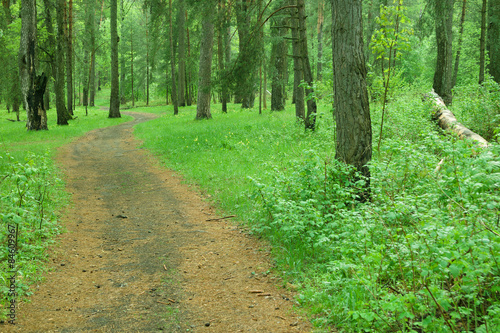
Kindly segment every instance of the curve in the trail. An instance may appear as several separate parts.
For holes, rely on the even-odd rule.
[[[51,271],[47,275],[47,280],[36,289],[31,302],[20,306],[17,326],[0,325],[1,332],[275,332],[308,332],[310,327],[291,311],[290,293],[276,288],[277,278],[268,275],[270,266],[262,245],[226,220],[206,222],[213,217],[212,210],[202,198],[180,182],[179,177],[171,172],[158,167],[156,161],[141,148],[133,136],[133,128],[136,124],[154,119],[154,114],[128,113],[134,117],[132,121],[108,128],[93,131],[59,150],[58,161],[66,176],[67,190],[72,193],[72,204],[62,219],[68,232],[60,236],[51,256]]]

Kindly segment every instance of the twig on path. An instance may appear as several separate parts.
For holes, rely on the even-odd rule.
[[[221,217],[221,218],[208,219],[205,221],[215,221],[231,218],[236,217],[236,215],[228,215],[230,216]]]

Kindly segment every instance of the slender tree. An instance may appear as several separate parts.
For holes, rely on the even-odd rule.
[[[336,159],[354,166],[367,179],[365,189],[361,194],[361,200],[369,200],[369,187],[370,171],[368,165],[372,155],[372,133],[368,93],[366,83],[367,70],[365,63],[363,43],[362,0],[332,0],[332,18],[333,22],[332,37],[332,45],[334,84],[334,105],[336,125]]]
[[[175,54],[173,37],[172,16],[173,16],[172,11],[172,0],[169,0],[169,35],[170,51],[171,85],[171,92],[172,102],[174,109],[174,115],[178,115],[178,95],[176,83],[175,68]]]
[[[131,51],[131,55],[130,59],[131,61],[131,91],[132,107],[136,106],[135,105],[135,101],[134,84],[134,49],[133,44],[134,46],[133,39],[133,32],[132,27],[130,33]]]
[[[66,80],[67,108],[67,112],[71,115],[73,115],[73,0],[68,0],[68,4],[64,0],[64,13],[65,23],[64,21],[65,36],[66,70]]]
[[[96,34],[95,10],[94,4],[95,3],[91,2],[92,5],[90,9],[90,48],[91,52],[90,61],[89,89],[89,106],[95,106],[96,82]]]
[[[304,73],[303,68],[303,63],[301,60],[301,48],[299,28],[299,21],[298,10],[292,8],[291,13],[291,20],[292,42],[292,50],[294,67],[294,81],[293,100],[295,107],[296,115],[297,119],[305,119],[305,94],[303,85],[301,85],[303,78]],[[296,1],[292,1],[293,5],[296,6]]]
[[[239,53],[237,61],[237,65],[235,70],[236,90],[237,101],[242,103],[242,108],[252,108],[255,102],[256,86],[256,76],[260,56],[258,52],[259,46],[255,44],[259,40],[256,35],[256,31],[251,30],[251,15],[253,11],[251,0],[238,0],[238,5],[236,13],[238,30],[239,44]]]
[[[487,48],[490,60],[488,67],[489,71],[493,78],[496,82],[500,83],[500,0],[489,0],[489,9],[488,13],[489,17],[488,36]]]
[[[317,54],[316,77],[319,82],[322,80],[323,50],[323,44],[324,10],[324,0],[318,0],[318,8],[317,31]]]
[[[178,105],[182,107],[186,106],[186,15],[185,0],[179,0],[178,3],[177,24],[178,44],[178,85]]]
[[[303,78],[307,86],[305,89],[307,108],[307,114],[305,118],[305,128],[313,130],[315,129],[317,107],[315,97],[314,99],[313,78],[308,52],[306,21],[305,2],[304,0],[297,0],[297,5],[299,33],[300,62],[302,62]]]
[[[202,32],[200,48],[199,74],[198,87],[197,110],[196,119],[210,119],[211,117],[210,105],[211,89],[211,71],[213,50],[214,28],[213,17],[214,19],[216,4],[211,1],[206,1],[203,5],[203,9]]]
[[[455,85],[456,85],[457,79],[460,60],[461,51],[462,49],[463,37],[464,25],[466,14],[467,0],[463,0],[461,16],[459,30],[459,36],[456,55],[452,80],[452,90]]]
[[[17,121],[20,121],[19,111],[21,100],[21,93],[19,83],[19,68],[17,65],[15,53],[7,52],[0,55],[0,61],[3,61],[6,70],[4,78],[4,84],[3,84],[7,107],[8,111],[10,106],[12,106],[12,111],[16,113],[16,117]],[[0,29],[4,29],[4,34],[10,34],[12,30],[8,27],[12,22],[13,18],[11,10],[11,0],[2,0],[2,6],[4,11],[5,19],[2,26],[0,24]]]
[[[437,48],[437,60],[434,78],[433,88],[438,95],[441,96],[446,104],[451,104],[452,100],[452,80],[453,70],[452,66],[453,54],[452,44],[453,30],[453,8],[454,0],[434,0],[435,18],[435,24]]]
[[[57,122],[58,125],[67,125],[70,118],[65,102],[64,90],[65,76],[65,70],[64,53],[67,48],[64,24],[64,16],[65,0],[57,0],[56,13],[57,28],[58,30],[57,35],[56,58],[56,69],[55,86],[56,100]]]
[[[287,43],[285,37],[288,30],[289,18],[283,15],[273,20],[273,24],[271,28],[272,44],[271,56],[272,68],[271,99],[271,111],[281,111],[285,110],[285,83],[286,69]],[[282,6],[282,2],[278,2],[274,9],[276,12]]]
[[[111,88],[110,101],[109,118],[117,118],[121,117],[120,110],[119,87],[119,80],[118,57],[118,42],[119,42],[117,30],[117,0],[111,0],[110,30],[111,34]]]
[[[486,55],[485,57],[486,45],[486,36],[487,22],[486,24],[487,18],[487,0],[482,0],[481,19],[481,24],[480,47],[480,58],[479,62],[480,66],[479,79],[479,84],[483,84],[485,77],[485,61]]]

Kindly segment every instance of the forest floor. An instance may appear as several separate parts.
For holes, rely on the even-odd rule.
[[[16,325],[0,324],[0,332],[268,332],[311,332],[311,324],[293,310],[293,286],[284,289],[282,280],[269,273],[272,267],[266,244],[250,236],[229,219],[218,219],[213,208],[200,194],[181,181],[181,177],[162,167],[152,155],[139,147],[139,142],[133,138],[133,125],[153,119],[154,115],[130,112],[136,120],[113,127],[93,131],[61,149],[58,155],[58,165],[64,170],[67,189],[72,195],[72,201],[61,220],[67,231],[59,236],[56,244],[50,251],[50,268],[45,281],[36,287],[29,303],[21,303],[18,309]]]

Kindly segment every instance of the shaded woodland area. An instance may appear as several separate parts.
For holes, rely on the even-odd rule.
[[[197,119],[211,118],[211,103],[220,103],[221,112],[227,112],[227,102],[235,102],[248,109],[283,111],[287,102],[294,104],[297,118],[303,121],[306,129],[314,130],[318,102],[336,103],[333,108],[337,124],[337,157],[362,169],[370,159],[371,143],[369,103],[383,103],[378,149],[382,138],[385,107],[399,87],[405,84],[431,85],[448,106],[452,101],[452,89],[457,85],[500,79],[499,0],[466,1],[401,0],[357,1],[346,3],[341,1],[261,0],[216,1],[162,0],[71,1],[65,0],[21,1],[3,0],[0,56],[7,69],[1,73],[0,96],[8,111],[17,112],[23,108],[28,110],[28,129],[46,129],[46,110],[56,107],[58,125],[68,124],[76,105],[93,106],[96,92],[103,87],[111,87],[109,117],[120,117],[120,106],[134,107],[137,102],[172,104],[176,115],[183,106],[197,104]],[[352,112],[352,106],[345,104],[366,94],[358,110],[367,123],[355,131],[358,121],[341,116]],[[368,155],[347,156],[346,151],[358,146]],[[364,133],[368,136],[363,142],[349,143]],[[362,84],[361,91],[346,91],[355,84]],[[344,22],[343,18],[354,15],[352,21]],[[357,60],[344,67],[345,60]],[[34,97],[26,99],[29,88]],[[341,133],[347,127],[346,136]]]

